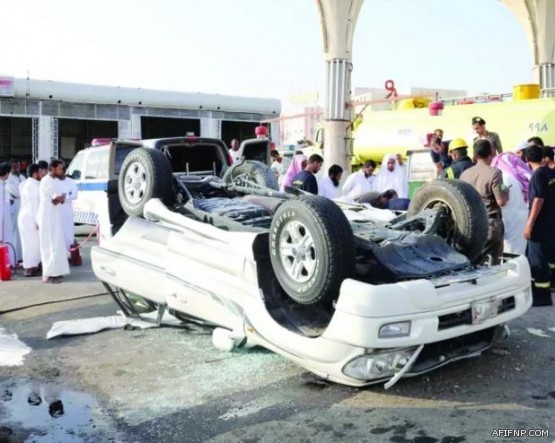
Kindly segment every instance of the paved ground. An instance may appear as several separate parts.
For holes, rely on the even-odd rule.
[[[402,381],[387,392],[380,386],[358,389],[323,382],[282,357],[262,349],[224,353],[212,348],[210,331],[196,326],[142,330],[115,329],[92,335],[45,340],[45,336],[54,321],[109,315],[116,313],[115,305],[95,280],[86,253],[84,266],[74,269],[68,281],[60,285],[43,285],[39,279],[18,279],[0,284],[0,325],[16,333],[33,351],[25,357],[24,366],[12,367],[0,366],[0,441],[75,442],[81,441],[162,442],[313,442],[438,442],[555,441],[555,328],[555,308],[534,308],[512,325],[512,337],[501,347],[478,358],[455,363],[428,375]],[[550,438],[492,438],[493,429],[549,429]],[[531,334],[527,328],[541,329],[547,338]]]

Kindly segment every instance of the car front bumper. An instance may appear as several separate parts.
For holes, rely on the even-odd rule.
[[[530,271],[526,257],[517,257],[495,267],[469,271],[435,280],[416,280],[387,285],[372,285],[349,279],[343,282],[332,319],[322,334],[316,338],[305,337],[278,327],[268,317],[247,315],[253,341],[284,355],[322,377],[340,383],[355,386],[363,386],[402,376],[410,376],[429,371],[452,361],[474,356],[487,349],[504,328],[506,323],[524,314],[531,307]],[[409,328],[399,328],[399,336],[380,337],[380,329],[385,325],[409,323]]]

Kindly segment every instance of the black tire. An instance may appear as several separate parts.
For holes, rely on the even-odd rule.
[[[279,283],[289,297],[300,304],[311,304],[319,302],[329,306],[338,295],[341,283],[352,274],[355,268],[355,243],[351,226],[340,208],[330,200],[319,196],[302,196],[286,201],[279,206],[271,222],[269,247],[272,266]],[[303,254],[299,270],[295,273],[294,266],[296,259],[293,255]],[[292,232],[302,237],[293,243]],[[299,245],[308,249],[298,250]],[[290,256],[285,249],[291,249]]]
[[[173,177],[171,165],[162,152],[154,149],[142,148],[136,148],[127,155],[121,167],[118,184],[118,191],[120,203],[123,209],[127,215],[139,217],[143,215],[144,204],[152,198],[157,198],[161,199],[163,203],[169,206],[173,204],[174,197],[173,186]]]
[[[265,164],[257,161],[245,161],[227,169],[223,177],[224,182],[227,184],[231,184],[234,179],[243,176],[249,180],[254,182],[261,186],[274,190],[278,190],[279,188],[277,180],[273,171]]]
[[[422,210],[442,206],[446,208],[453,224],[443,235],[450,244],[458,251],[467,256],[470,261],[475,261],[483,250],[487,239],[488,231],[488,218],[486,209],[479,194],[473,186],[460,180],[437,180],[421,187],[411,201],[408,211],[409,218]]]

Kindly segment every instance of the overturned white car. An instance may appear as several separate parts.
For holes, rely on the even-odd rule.
[[[288,358],[321,377],[346,385],[361,386],[383,381],[389,387],[401,377],[419,374],[459,359],[479,354],[505,333],[505,323],[525,313],[531,305],[530,272],[525,257],[506,258],[500,266],[474,265],[487,237],[487,217],[481,199],[471,187],[460,181],[439,181],[423,187],[416,196],[407,215],[336,203],[320,197],[279,193],[273,189],[276,180],[263,164],[249,161],[226,169],[225,152],[208,139],[177,140],[157,149],[137,148],[125,158],[119,178],[119,200],[128,218],[117,226],[104,226],[102,242],[92,250],[92,269],[127,315],[139,315],[146,310],[168,310],[183,321],[197,321],[215,328],[212,341],[220,348],[259,344]],[[199,146],[204,144],[205,165],[198,159]],[[188,151],[198,156],[188,158]]]

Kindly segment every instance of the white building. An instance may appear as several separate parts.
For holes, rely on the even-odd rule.
[[[279,99],[257,98],[120,87],[91,85],[15,78],[7,76],[0,76],[0,160],[15,158],[28,161],[55,157],[70,160],[76,151],[90,145],[93,138],[126,138],[141,139],[185,135],[188,131],[200,136],[222,138],[228,145],[232,138],[244,139],[255,137],[254,129],[260,122],[280,115],[281,105]],[[276,141],[279,136],[278,122],[271,125],[270,136]]]

